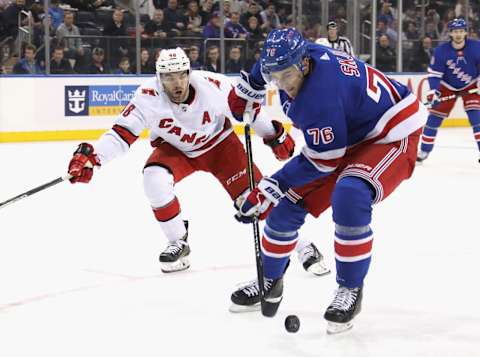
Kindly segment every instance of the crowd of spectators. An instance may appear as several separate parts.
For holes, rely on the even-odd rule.
[[[134,16],[127,9],[118,7],[119,3],[112,0],[52,0],[47,15],[43,9],[44,0],[0,0],[0,45],[9,44],[9,50],[13,56],[19,58],[18,65],[13,66],[13,73],[39,74],[46,69],[44,49],[46,22],[48,22],[50,45],[50,70],[52,74],[76,73],[85,74],[112,73],[127,74],[136,72],[135,39],[136,30]],[[292,24],[292,17],[287,15],[291,10],[291,4],[284,0],[224,0],[224,23],[220,16],[218,1],[208,0],[150,0],[154,8],[150,15],[142,14],[140,18],[141,26],[141,62],[140,67],[142,73],[154,73],[154,63],[160,49],[179,45],[186,49],[190,57],[194,68],[220,71],[219,37],[222,29],[228,41],[226,48],[226,71],[236,71],[248,68],[255,53],[259,51],[268,32],[275,28],[285,27]],[[32,32],[28,48],[25,39],[19,39],[19,25]],[[34,49],[35,66],[31,65],[30,53]],[[18,46],[18,41],[25,42],[24,46]],[[23,10],[30,15],[20,14]]]
[[[68,74],[72,73],[89,74],[125,74],[136,73],[135,38],[135,17],[128,9],[119,7],[123,3],[115,0],[51,0],[48,15],[43,9],[44,0],[0,0],[0,47],[9,45],[10,54],[19,59],[12,67],[14,73],[38,74],[45,71],[45,61],[44,40],[46,27],[51,40],[50,69],[52,74]],[[237,72],[242,69],[249,70],[259,53],[267,33],[272,29],[293,26],[292,0],[224,0],[224,23],[220,17],[218,0],[149,0],[152,6],[150,14],[142,13],[140,17],[141,48],[140,63],[141,73],[155,73],[154,64],[160,49],[179,45],[186,50],[192,62],[192,68],[220,72],[220,52],[218,39],[222,29],[227,39],[225,53],[226,72]],[[389,72],[396,69],[396,45],[401,37],[403,49],[403,71],[425,71],[427,67],[434,48],[443,41],[448,40],[446,23],[453,18],[462,16],[468,19],[470,26],[469,37],[478,38],[480,6],[478,2],[470,1],[468,14],[465,0],[430,0],[424,10],[420,0],[403,0],[404,15],[399,20],[395,0],[378,2],[376,29],[376,64],[379,69]],[[300,28],[307,39],[314,40],[326,34],[320,23],[321,2],[317,0],[303,0],[304,12]],[[329,20],[335,20],[339,26],[339,32],[344,34],[347,21],[347,0],[329,1]],[[19,30],[19,26],[28,26],[32,31],[30,43],[18,53]],[[361,23],[371,18],[371,2],[360,2]],[[398,21],[402,21],[402,35],[398,35]],[[369,53],[369,45],[363,49],[363,53]],[[21,15],[20,11],[28,11],[28,16]],[[362,54],[362,48],[354,50],[358,54]],[[0,74],[1,64],[4,59],[0,57]]]

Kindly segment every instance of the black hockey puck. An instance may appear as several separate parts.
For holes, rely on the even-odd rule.
[[[299,318],[295,315],[290,315],[286,317],[285,322],[285,327],[287,331],[291,333],[295,333],[298,331],[300,326],[300,322]]]

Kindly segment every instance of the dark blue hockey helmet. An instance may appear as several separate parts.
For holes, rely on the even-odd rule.
[[[280,71],[293,65],[299,65],[299,68],[302,69],[301,62],[306,52],[306,42],[301,33],[294,28],[289,28],[285,29],[277,29],[270,32],[266,38],[260,59],[262,72],[268,74],[272,72]]]
[[[466,22],[463,18],[456,18],[448,22],[448,30],[450,31],[458,29],[462,29],[466,30],[467,27]]]

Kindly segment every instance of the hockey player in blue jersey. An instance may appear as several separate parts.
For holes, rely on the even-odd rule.
[[[373,204],[382,201],[404,180],[410,177],[414,169],[420,132],[429,112],[407,88],[357,59],[345,53],[305,41],[298,31],[292,28],[272,31],[266,39],[260,60],[254,66],[250,74],[242,74],[235,91],[239,104],[236,108],[244,108],[246,102],[262,100],[258,94],[267,82],[273,81],[279,88],[284,110],[295,126],[302,130],[306,143],[301,153],[294,157],[272,176],[263,178],[256,187],[239,206],[239,213],[244,221],[248,222],[254,214],[269,212],[261,241],[261,249],[265,281],[265,315],[274,316],[281,302],[283,291],[283,276],[298,238],[298,232],[308,212],[317,217],[331,205],[335,227],[336,280],[339,286],[334,299],[323,315],[328,322],[327,333],[338,333],[351,327],[353,317],[360,311],[363,285],[370,263],[373,234],[370,227]],[[258,282],[255,280],[233,292],[231,312],[238,312],[259,309]],[[241,110],[234,114],[241,115]]]
[[[431,105],[430,114],[422,133],[420,150],[416,161],[421,162],[425,160],[433,149],[434,141],[443,119],[447,118],[455,103],[457,98],[439,103],[438,98],[455,94],[462,97],[465,110],[468,116],[479,151],[480,149],[480,94],[474,91],[478,88],[478,78],[480,74],[480,42],[466,38],[467,34],[465,20],[460,18],[449,21],[448,28],[451,41],[436,47],[428,69],[430,90],[427,94],[427,98]]]

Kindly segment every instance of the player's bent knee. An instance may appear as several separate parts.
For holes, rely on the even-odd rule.
[[[365,226],[371,223],[372,204],[375,194],[374,190],[368,182],[360,178],[351,176],[347,176],[339,180],[335,186],[331,199],[333,214],[333,218],[334,222],[340,225],[353,227],[360,226]]]
[[[173,176],[166,168],[159,166],[148,166],[143,171],[143,175],[144,191],[152,207],[161,207],[172,201],[175,197],[174,192],[174,180]]]
[[[276,231],[283,232],[287,232],[296,231],[304,224],[307,211],[300,206],[286,199],[282,199],[277,206],[273,208],[267,219],[266,224],[272,229]]]

